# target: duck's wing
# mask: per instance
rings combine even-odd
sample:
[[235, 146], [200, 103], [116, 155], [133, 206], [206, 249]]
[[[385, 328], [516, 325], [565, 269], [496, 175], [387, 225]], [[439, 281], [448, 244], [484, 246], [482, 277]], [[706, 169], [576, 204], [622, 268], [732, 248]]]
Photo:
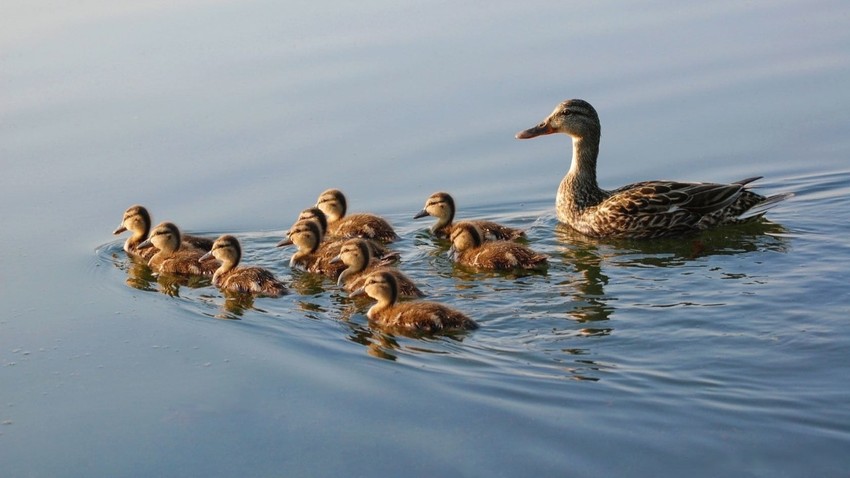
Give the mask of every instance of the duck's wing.
[[656, 215], [681, 211], [686, 211], [696, 215], [704, 215], [726, 208], [738, 198], [748, 182], [752, 181], [758, 178], [753, 178], [729, 184], [707, 183], [691, 183], [671, 181], [650, 181], [632, 184], [612, 191], [610, 196], [599, 205], [599, 209], [605, 209], [622, 214], [633, 215]]

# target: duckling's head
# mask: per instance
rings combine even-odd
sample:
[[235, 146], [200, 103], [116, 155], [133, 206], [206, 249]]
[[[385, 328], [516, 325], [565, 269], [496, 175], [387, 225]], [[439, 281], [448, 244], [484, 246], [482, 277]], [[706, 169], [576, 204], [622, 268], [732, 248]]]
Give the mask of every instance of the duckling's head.
[[347, 209], [347, 205], [346, 198], [340, 190], [336, 189], [328, 189], [321, 194], [318, 199], [316, 205], [327, 217], [328, 222], [332, 223], [340, 219], [345, 216]]
[[483, 239], [483, 235], [479, 228], [473, 224], [468, 222], [459, 222], [454, 225], [450, 238], [452, 244], [451, 248], [453, 252], [460, 252], [481, 246]]
[[235, 267], [240, 261], [242, 252], [239, 241], [233, 235], [223, 235], [214, 241], [212, 249], [201, 257], [199, 261], [204, 261], [214, 257], [216, 259], [224, 265]]
[[181, 240], [180, 232], [175, 224], [168, 222], [163, 222], [156, 226], [151, 232], [147, 240], [138, 245], [138, 249], [144, 249], [150, 247], [155, 247], [163, 252], [170, 253], [176, 251], [180, 248]]
[[149, 213], [146, 208], [140, 205], [133, 205], [126, 210], [124, 214], [120, 226], [112, 233], [116, 235], [129, 230], [135, 234], [143, 237], [147, 236], [151, 226], [151, 218]]
[[598, 140], [601, 131], [600, 122], [596, 111], [588, 102], [578, 99], [570, 99], [559, 104], [549, 116], [536, 126], [516, 134], [516, 139], [527, 139], [554, 133], [563, 133], [569, 135], [575, 139], [594, 138]]
[[447, 192], [436, 192], [429, 197], [426, 201], [424, 208], [413, 217], [416, 219], [430, 215], [439, 218], [443, 222], [447, 224], [452, 221], [455, 213], [455, 204], [453, 199]]
[[398, 297], [398, 282], [395, 276], [391, 273], [384, 271], [377, 271], [368, 276], [363, 286], [350, 294], [351, 297], [356, 297], [366, 295], [374, 299], [383, 304], [392, 304], [396, 302]]
[[317, 221], [311, 220], [301, 220], [296, 222], [288, 232], [288, 237], [277, 244], [277, 248], [287, 245], [294, 244], [298, 247], [300, 252], [309, 253], [313, 253], [318, 249], [321, 239], [320, 227]]
[[369, 246], [365, 240], [360, 238], [353, 238], [348, 240], [342, 245], [339, 254], [331, 262], [341, 262], [350, 267], [360, 270], [364, 269], [371, 259], [371, 254]]
[[312, 207], [302, 211], [298, 217], [298, 221], [303, 220], [312, 220], [316, 222], [320, 228], [320, 232], [322, 237], [326, 234], [328, 226], [328, 220], [326, 215], [320, 208], [316, 207]]

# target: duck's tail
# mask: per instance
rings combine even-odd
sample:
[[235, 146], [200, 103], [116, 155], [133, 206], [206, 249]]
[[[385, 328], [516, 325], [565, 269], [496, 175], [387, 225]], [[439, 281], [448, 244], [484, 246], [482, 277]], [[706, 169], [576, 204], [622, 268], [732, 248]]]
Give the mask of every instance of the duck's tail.
[[782, 193], [766, 197], [765, 199], [757, 203], [747, 210], [742, 213], [737, 219], [739, 221], [744, 221], [757, 218], [763, 216], [767, 211], [775, 206], [780, 202], [794, 196], [794, 193], [789, 192], [787, 193]]

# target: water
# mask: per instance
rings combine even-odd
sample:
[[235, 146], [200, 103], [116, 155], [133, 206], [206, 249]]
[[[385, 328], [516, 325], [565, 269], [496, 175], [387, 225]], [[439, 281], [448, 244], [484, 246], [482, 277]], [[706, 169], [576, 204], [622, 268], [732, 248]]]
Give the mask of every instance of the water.
[[[0, 456], [7, 476], [281, 476], [397, 475], [416, 476], [845, 476], [850, 435], [847, 272], [850, 177], [850, 53], [847, 6], [839, 2], [733, 2], [691, 6], [662, 2], [637, 6], [527, 3], [458, 6], [431, 2], [408, 8], [390, 3], [342, 4], [239, 2], [192, 2], [127, 5], [94, 1], [60, 9], [46, 3], [6, 2], [0, 27], [0, 179], [0, 286]], [[596, 105], [604, 125], [598, 177], [605, 188], [654, 177], [728, 182], [761, 174], [760, 191], [796, 193], [758, 226], [718, 230], [693, 238], [648, 242], [596, 241], [574, 235], [554, 220], [553, 194], [567, 166], [568, 140], [558, 136], [518, 142], [512, 134], [542, 120], [558, 102], [574, 96]], [[353, 211], [378, 211], [398, 227], [403, 269], [435, 299], [463, 310], [480, 322], [481, 329], [455, 338], [394, 338], [369, 327], [363, 312], [369, 302], [353, 302], [329, 283], [288, 270], [289, 251], [273, 248], [285, 227], [328, 186], [346, 191]], [[161, 285], [125, 257], [113, 231], [127, 206], [136, 203], [196, 234], [237, 233], [249, 262], [270, 268], [295, 289], [286, 297], [229, 305], [214, 288]], [[442, 244], [424, 233], [430, 221], [411, 218], [437, 189], [454, 194], [461, 217], [489, 218], [528, 229], [530, 246], [552, 257], [547, 274], [512, 277], [455, 270]]]

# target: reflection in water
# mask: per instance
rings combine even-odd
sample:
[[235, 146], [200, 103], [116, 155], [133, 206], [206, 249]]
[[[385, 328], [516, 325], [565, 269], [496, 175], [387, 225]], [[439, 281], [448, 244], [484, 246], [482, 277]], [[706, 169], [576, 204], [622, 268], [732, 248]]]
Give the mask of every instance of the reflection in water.
[[568, 245], [563, 251], [562, 255], [565, 263], [572, 264], [580, 275], [578, 279], [566, 282], [570, 294], [574, 295], [574, 307], [568, 313], [580, 323], [587, 322], [608, 320], [615, 309], [606, 303], [612, 298], [605, 297], [604, 286], [608, 283], [609, 277], [603, 274], [601, 268], [602, 258], [595, 243], [567, 226], [559, 223], [555, 228], [556, 239], [560, 242]]
[[[643, 241], [633, 240], [600, 240], [587, 237], [562, 224], [555, 225], [556, 239], [563, 245], [562, 256], [565, 262], [572, 265], [581, 276], [578, 280], [566, 283], [574, 293], [575, 307], [568, 313], [580, 322], [608, 320], [615, 309], [610, 303], [618, 299], [605, 294], [604, 287], [609, 283], [609, 277], [602, 270], [604, 261], [608, 266], [640, 268], [672, 268], [684, 266], [702, 258], [718, 255], [730, 255], [758, 251], [788, 252], [787, 239], [783, 236], [786, 231], [781, 225], [764, 220], [744, 225], [726, 227], [710, 230], [693, 237], [660, 239]], [[607, 335], [611, 329], [584, 329], [587, 335]], [[724, 278], [747, 278], [746, 274], [723, 274]]]
[[116, 267], [126, 270], [127, 274], [126, 284], [133, 288], [145, 291], [155, 291], [153, 284], [157, 282], [156, 277], [144, 261], [132, 256], [126, 256], [127, 261], [121, 261], [117, 255], [113, 255]]

